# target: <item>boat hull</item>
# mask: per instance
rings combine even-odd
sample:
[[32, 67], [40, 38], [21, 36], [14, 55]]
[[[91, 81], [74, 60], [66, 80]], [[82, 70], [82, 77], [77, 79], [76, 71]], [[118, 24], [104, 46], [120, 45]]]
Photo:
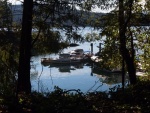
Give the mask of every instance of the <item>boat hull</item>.
[[54, 59], [46, 58], [42, 58], [41, 62], [43, 63], [47, 63], [58, 64], [65, 64], [76, 63], [80, 63], [81, 61], [81, 59], [70, 59], [66, 60]]

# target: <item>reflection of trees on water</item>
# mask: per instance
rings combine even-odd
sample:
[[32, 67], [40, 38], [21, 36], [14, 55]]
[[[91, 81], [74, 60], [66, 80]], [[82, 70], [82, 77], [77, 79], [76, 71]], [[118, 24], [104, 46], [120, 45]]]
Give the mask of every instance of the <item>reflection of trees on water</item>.
[[[97, 76], [99, 79], [96, 81], [95, 82], [93, 85], [94, 86], [91, 86], [87, 92], [88, 94], [88, 92], [92, 92], [99, 91], [99, 87], [100, 89], [104, 84], [109, 86], [109, 87], [114, 85], [114, 87], [118, 86], [116, 85], [122, 83], [122, 75], [119, 73], [112, 73], [104, 72], [101, 70], [97, 70], [98, 73], [93, 72], [95, 71], [92, 72], [92, 76]], [[128, 81], [129, 81], [127, 76], [125, 76], [125, 83], [129, 84], [128, 83]]]
[[[90, 87], [92, 88], [89, 88], [88, 92], [87, 90], [87, 93], [91, 91], [94, 92], [92, 91], [97, 91], [102, 85], [103, 87], [103, 81], [102, 83], [100, 79], [96, 81], [95, 82], [93, 86]], [[99, 84], [100, 81], [101, 85], [95, 86], [98, 84]], [[95, 87], [96, 87], [96, 88], [95, 89]]]
[[[31, 73], [31, 80], [36, 80], [36, 78], [38, 78], [37, 81], [38, 87], [37, 91], [39, 92], [43, 92], [43, 93], [47, 90], [48, 92], [48, 87], [46, 90], [45, 88], [42, 81], [40, 80], [43, 72], [44, 70], [42, 69], [44, 69], [42, 64], [42, 68], [40, 74], [38, 74], [38, 71], [36, 69], [36, 65], [32, 65], [31, 67], [35, 70], [35, 72], [34, 71], [32, 75]], [[49, 73], [51, 79], [51, 83], [52, 85], [50, 86], [53, 86], [53, 81], [51, 73], [51, 69], [50, 68]], [[52, 90], [52, 87], [51, 88]], [[34, 74], [34, 73], [35, 73], [35, 74]]]
[[31, 77], [30, 75], [31, 80], [33, 80], [37, 78], [38, 74], [38, 70], [36, 70], [36, 68], [37, 64], [31, 63], [30, 67], [31, 65], [30, 73]]
[[[127, 83], [127, 85], [129, 80], [127, 74], [124, 78], [124, 82], [125, 82], [123, 85], [122, 75], [120, 71], [116, 72], [118, 71], [114, 72], [109, 71], [102, 69], [102, 70], [99, 68], [94, 68], [92, 64], [91, 66], [91, 76], [95, 76], [99, 78], [99, 80], [95, 82], [95, 84], [86, 92], [95, 91], [96, 91], [105, 84], [109, 86], [115, 86], [116, 88], [117, 84], [121, 84], [121, 82], [123, 86], [121, 87], [124, 87], [124, 84]], [[99, 84], [100, 83], [102, 84]]]
[[109, 76], [102, 82], [104, 82], [110, 85], [120, 83], [122, 83], [122, 75], [117, 74], [113, 74]]
[[[47, 63], [43, 63], [41, 64], [42, 68], [41, 72], [39, 72], [39, 76], [37, 73], [38, 87], [38, 89], [36, 89], [40, 92], [45, 90], [43, 89], [45, 88], [49, 88], [44, 91], [48, 91], [48, 89], [52, 89], [53, 85], [56, 85], [54, 84], [53, 84], [53, 80], [52, 76], [51, 69], [55, 68], [57, 71], [57, 68], [60, 73], [70, 73], [74, 71], [78, 71], [76, 70], [81, 69], [85, 72], [84, 67], [89, 67], [89, 69], [91, 69], [92, 76], [91, 77], [93, 76], [94, 78], [94, 76], [98, 78], [89, 88], [86, 92], [89, 93], [87, 92], [100, 91], [102, 87], [103, 90], [103, 86], [105, 87], [106, 85], [110, 87], [110, 86], [114, 86], [118, 84], [122, 83], [122, 77], [121, 73], [113, 73], [106, 71], [98, 69], [99, 70], [95, 70], [95, 68], [93, 68], [92, 64], [88, 63], [84, 63], [70, 64], [53, 64]], [[49, 68], [49, 74], [47, 74], [51, 77], [51, 81], [47, 83], [48, 86], [44, 87], [43, 85], [45, 84], [44, 81], [41, 80], [42, 73], [44, 72], [44, 67]], [[36, 65], [32, 67], [32, 68], [36, 70]], [[125, 81], [129, 79], [128, 78], [126, 75], [125, 80]], [[48, 84], [52, 84], [50, 85], [48, 85]]]
[[[94, 74], [98, 77], [102, 78], [102, 82], [107, 84], [110, 85], [120, 83], [122, 83], [122, 74], [121, 73], [117, 73], [109, 72], [103, 70], [93, 69], [93, 74]], [[126, 74], [125, 78], [125, 82], [129, 81], [128, 80], [128, 76]]]

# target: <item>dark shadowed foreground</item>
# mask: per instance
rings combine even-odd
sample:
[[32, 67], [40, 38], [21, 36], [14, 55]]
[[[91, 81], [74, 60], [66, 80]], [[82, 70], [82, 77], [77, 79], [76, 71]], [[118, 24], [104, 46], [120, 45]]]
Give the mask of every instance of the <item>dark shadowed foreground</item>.
[[[3, 113], [102, 113], [100, 112], [107, 113], [148, 113], [150, 109], [150, 92], [149, 88], [150, 86], [150, 82], [146, 80], [147, 81], [142, 81], [132, 87], [130, 86], [123, 91], [122, 89], [118, 88], [113, 88], [108, 94], [100, 92], [96, 92], [87, 94], [84, 94], [78, 90], [63, 90], [57, 87], [55, 87], [55, 91], [50, 93], [42, 94], [37, 93], [32, 91], [31, 95], [20, 94], [19, 97], [18, 104], [15, 100], [15, 96], [7, 94], [7, 95], [0, 94], [0, 112]], [[116, 93], [113, 91], [117, 89]]]

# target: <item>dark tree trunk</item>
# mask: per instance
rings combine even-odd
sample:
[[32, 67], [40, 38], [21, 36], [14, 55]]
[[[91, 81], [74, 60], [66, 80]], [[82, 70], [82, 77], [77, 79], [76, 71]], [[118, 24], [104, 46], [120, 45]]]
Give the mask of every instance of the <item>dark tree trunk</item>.
[[[124, 0], [119, 0], [119, 35], [120, 45], [120, 49], [122, 57], [124, 60], [126, 64], [128, 73], [129, 75], [130, 82], [131, 84], [135, 84], [136, 82], [136, 74], [134, 62], [134, 54], [130, 54], [130, 53], [126, 46], [126, 34], [125, 36], [127, 27], [127, 22], [128, 22], [130, 18], [126, 19], [127, 21], [125, 22], [124, 10], [124, 6], [123, 4]], [[130, 13], [128, 17], [130, 17], [130, 14], [132, 13]], [[130, 52], [135, 52], [133, 51], [132, 51]]]
[[21, 38], [20, 45], [20, 50], [19, 63], [18, 78], [17, 93], [21, 92], [30, 93], [31, 91], [30, 74], [30, 63], [31, 51], [31, 47], [32, 35], [31, 37], [32, 31], [32, 16], [33, 4], [33, 0], [24, 0], [23, 9], [22, 26]]
[[136, 84], [136, 71], [134, 63], [134, 60], [127, 49], [125, 49], [123, 55], [123, 56], [125, 59], [125, 60], [127, 67], [128, 72], [131, 85], [132, 84]]

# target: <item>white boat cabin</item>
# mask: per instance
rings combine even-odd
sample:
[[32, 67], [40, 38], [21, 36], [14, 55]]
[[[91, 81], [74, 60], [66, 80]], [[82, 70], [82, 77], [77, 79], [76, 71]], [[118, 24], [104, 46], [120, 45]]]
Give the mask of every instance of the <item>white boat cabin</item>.
[[77, 56], [75, 57], [83, 57], [84, 55], [84, 50], [82, 49], [76, 49], [74, 50], [73, 50], [69, 53], [73, 55], [73, 54]]

